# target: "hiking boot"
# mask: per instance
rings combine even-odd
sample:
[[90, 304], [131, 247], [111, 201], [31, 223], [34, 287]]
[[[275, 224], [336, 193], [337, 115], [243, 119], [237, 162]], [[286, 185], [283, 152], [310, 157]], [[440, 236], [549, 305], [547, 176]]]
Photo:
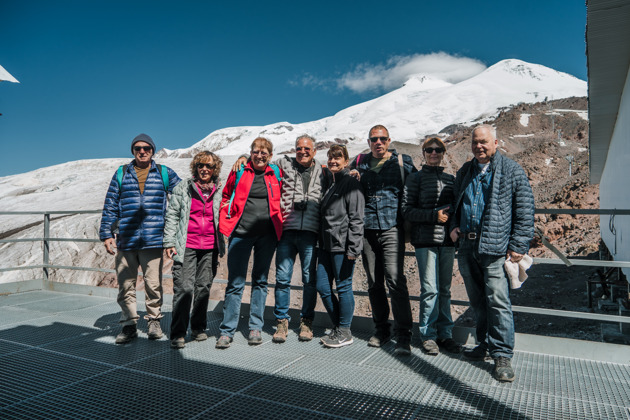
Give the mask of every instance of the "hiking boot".
[[230, 343], [234, 340], [230, 337], [226, 336], [223, 335], [218, 338], [216, 343], [215, 348], [220, 349], [226, 349], [230, 347]]
[[148, 321], [148, 338], [152, 340], [156, 340], [162, 338], [163, 334], [160, 325], [160, 321], [157, 319], [153, 319]]
[[398, 337], [395, 347], [394, 352], [395, 355], [403, 356], [407, 356], [411, 354], [410, 339], [411, 338], [404, 336], [406, 337]]
[[185, 346], [185, 339], [182, 337], [178, 338], [176, 338], [171, 340], [170, 344], [171, 348], [176, 349], [183, 349]]
[[196, 341], [204, 341], [208, 339], [208, 335], [206, 334], [204, 330], [193, 330], [191, 334], [191, 338]]
[[277, 319], [277, 328], [272, 338], [272, 341], [276, 343], [283, 343], [286, 341], [288, 333], [288, 328], [289, 324], [288, 319]]
[[301, 319], [300, 327], [300, 331], [298, 337], [299, 341], [311, 341], [313, 337], [312, 323], [313, 321], [312, 319], [304, 318]]
[[440, 348], [450, 353], [457, 354], [461, 353], [462, 351], [462, 346], [451, 338], [446, 338], [448, 339], [437, 339], [436, 343], [439, 347]]
[[353, 339], [351, 333], [350, 328], [344, 328], [340, 327], [333, 330], [330, 335], [323, 337], [321, 341], [324, 346], [330, 348], [336, 348], [345, 346], [349, 345], [353, 343]]
[[133, 339], [137, 337], [137, 330], [136, 325], [125, 325], [120, 333], [116, 336], [115, 341], [116, 344], [122, 344], [129, 343]]
[[425, 352], [429, 355], [436, 356], [440, 353], [438, 344], [433, 340], [424, 340], [422, 343], [422, 347]]
[[387, 332], [377, 330], [373, 336], [369, 338], [367, 345], [371, 347], [380, 347], [384, 345], [388, 342], [389, 342], [391, 337], [389, 333]]
[[248, 344], [251, 345], [259, 345], [263, 342], [260, 330], [250, 330], [250, 332], [248, 338]]
[[486, 348], [481, 345], [479, 345], [471, 349], [464, 349], [463, 352], [464, 357], [465, 357], [471, 360], [477, 361], [481, 361], [485, 360], [488, 356], [488, 352], [487, 352]]
[[511, 359], [506, 357], [499, 357], [494, 359], [495, 364], [493, 372], [493, 376], [497, 381], [504, 382], [513, 382], [515, 378], [515, 374], [511, 366]]

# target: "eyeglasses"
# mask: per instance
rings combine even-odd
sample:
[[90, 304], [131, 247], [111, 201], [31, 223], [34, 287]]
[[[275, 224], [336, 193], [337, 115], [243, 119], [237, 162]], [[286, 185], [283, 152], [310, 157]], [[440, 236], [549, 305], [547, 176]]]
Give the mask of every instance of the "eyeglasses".
[[259, 156], [265, 157], [269, 155], [269, 153], [262, 151], [259, 150], [257, 151], [252, 150], [251, 153], [253, 155], [261, 155]]
[[388, 137], [384, 137], [384, 136], [382, 137], [369, 137], [369, 140], [373, 143], [375, 143], [380, 140], [383, 144], [384, 143], [390, 138]]
[[426, 154], [431, 154], [434, 152], [439, 154], [440, 153], [444, 153], [444, 148], [440, 147], [426, 147], [428, 148], [424, 148], [424, 152], [428, 153]]
[[311, 148], [307, 147], [296, 147], [296, 151], [300, 151], [309, 152], [311, 151]]
[[206, 169], [212, 170], [216, 168], [216, 165], [208, 163], [197, 163], [196, 165], [197, 169], [208, 168]]
[[141, 151], [142, 150], [146, 152], [150, 152], [152, 149], [152, 147], [150, 146], [134, 146], [134, 151], [137, 152]]

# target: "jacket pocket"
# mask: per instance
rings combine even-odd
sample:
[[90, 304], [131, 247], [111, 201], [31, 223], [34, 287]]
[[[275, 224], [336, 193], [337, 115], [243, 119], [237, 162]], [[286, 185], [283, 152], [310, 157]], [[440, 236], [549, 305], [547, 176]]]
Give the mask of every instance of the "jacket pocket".
[[348, 228], [347, 224], [337, 224], [330, 227], [328, 237], [329, 235], [329, 239], [328, 243], [330, 251], [345, 251], [346, 238], [348, 233]]

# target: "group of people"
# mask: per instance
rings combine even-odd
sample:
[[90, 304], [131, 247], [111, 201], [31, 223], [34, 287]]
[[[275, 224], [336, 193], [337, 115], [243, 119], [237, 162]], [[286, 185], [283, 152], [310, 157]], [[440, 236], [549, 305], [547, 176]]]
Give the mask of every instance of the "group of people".
[[[234, 164], [223, 187], [219, 178], [223, 161], [215, 153], [204, 151], [194, 155], [190, 165], [191, 178], [182, 181], [170, 168], [154, 163], [155, 143], [144, 133], [133, 139], [131, 147], [135, 159], [114, 173], [105, 199], [100, 234], [108, 252], [116, 257], [122, 330], [116, 337], [116, 344], [128, 343], [137, 336], [136, 280], [139, 266], [144, 276], [149, 339], [161, 339], [162, 253], [173, 260], [173, 305], [169, 344], [176, 349], [184, 348], [189, 326], [192, 340], [206, 341], [208, 299], [220, 257], [227, 251], [228, 280], [216, 348], [229, 349], [239, 324], [241, 303], [248, 271], [251, 276], [251, 288], [248, 344], [261, 345], [269, 269], [275, 253], [276, 269], [273, 342], [284, 343], [288, 338], [291, 280], [296, 259], [300, 260], [303, 293], [298, 340], [313, 340], [313, 321], [318, 293], [332, 323], [329, 332], [319, 339], [324, 347], [335, 348], [353, 344], [351, 327], [355, 304], [352, 283], [355, 261], [360, 254], [367, 275], [369, 299], [375, 328], [367, 346], [380, 347], [395, 338], [394, 354], [411, 355], [412, 315], [406, 277], [403, 268], [406, 235], [415, 249], [421, 287], [419, 324], [423, 350], [431, 355], [462, 352], [462, 345], [453, 340], [450, 292], [456, 246], [458, 263], [476, 317], [478, 346], [463, 351], [465, 357], [482, 361], [489, 355], [494, 361], [493, 377], [500, 381], [513, 381], [515, 376], [511, 363], [514, 345], [514, 326], [507, 279], [503, 267], [507, 258], [517, 263], [528, 250], [533, 234], [534, 201], [531, 187], [523, 168], [499, 152], [494, 128], [484, 124], [472, 130], [472, 158], [454, 176], [446, 173], [441, 165], [447, 147], [439, 137], [428, 137], [422, 145], [424, 163], [418, 171], [411, 158], [392, 149], [388, 128], [378, 124], [370, 129], [367, 142], [371, 152], [350, 159], [346, 146], [335, 144], [328, 149], [326, 166], [316, 162], [316, 140], [307, 134], [296, 138], [295, 157], [286, 156], [273, 160], [273, 144], [263, 136], [254, 139], [248, 156], [241, 156]], [[253, 267], [248, 269], [253, 250]], [[389, 312], [393, 315], [393, 336]]]

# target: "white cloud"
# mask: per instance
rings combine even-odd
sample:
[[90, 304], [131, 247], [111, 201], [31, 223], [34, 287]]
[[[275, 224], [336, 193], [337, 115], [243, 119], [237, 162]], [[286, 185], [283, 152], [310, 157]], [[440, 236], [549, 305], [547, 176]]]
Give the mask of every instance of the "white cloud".
[[309, 86], [315, 89], [319, 88], [320, 89], [327, 90], [330, 88], [331, 82], [324, 79], [319, 78], [309, 73], [305, 73], [301, 76], [288, 81], [288, 84], [293, 87], [300, 86]]
[[412, 75], [420, 74], [452, 83], [458, 83], [480, 73], [487, 68], [481, 61], [472, 58], [455, 56], [442, 52], [427, 54], [417, 54], [405, 56], [393, 56], [383, 64], [364, 63], [357, 65], [355, 69], [334, 80], [321, 79], [309, 74], [304, 75], [301, 79], [289, 82], [293, 85], [311, 86], [317, 88], [325, 88], [332, 84], [341, 90], [348, 89], [356, 93], [362, 93], [370, 91], [389, 91], [401, 87]]

